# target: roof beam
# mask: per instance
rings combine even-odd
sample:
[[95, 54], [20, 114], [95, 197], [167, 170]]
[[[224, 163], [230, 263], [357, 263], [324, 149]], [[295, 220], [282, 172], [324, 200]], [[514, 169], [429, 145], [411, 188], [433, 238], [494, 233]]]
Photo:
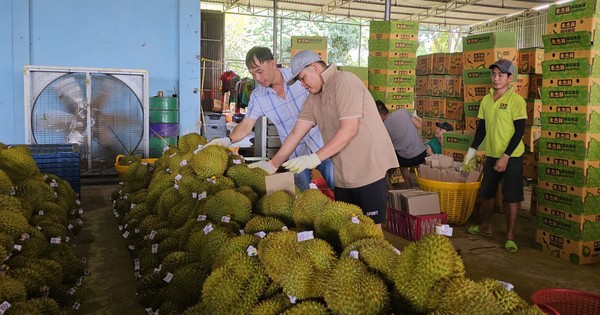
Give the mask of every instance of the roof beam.
[[240, 0], [226, 0], [224, 3], [225, 7], [225, 11], [226, 10], [232, 7], [237, 4]]
[[312, 13], [319, 15], [322, 14], [327, 14], [327, 13], [343, 6], [353, 1], [351, 0], [334, 0], [313, 11]]
[[418, 21], [423, 20], [429, 17], [432, 17], [440, 15], [450, 11], [453, 11], [457, 9], [468, 5], [472, 5], [482, 1], [483, 0], [452, 0], [445, 2], [440, 2], [439, 4], [433, 5], [429, 8], [422, 11], [416, 12], [412, 14], [408, 17], [408, 20], [414, 20]]

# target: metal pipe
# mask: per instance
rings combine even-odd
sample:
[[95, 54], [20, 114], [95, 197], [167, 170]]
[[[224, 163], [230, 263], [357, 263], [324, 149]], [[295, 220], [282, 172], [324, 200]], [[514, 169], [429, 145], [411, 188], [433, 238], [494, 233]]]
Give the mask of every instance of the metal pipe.
[[385, 4], [384, 19], [386, 21], [390, 21], [391, 19], [391, 0], [385, 0]]
[[277, 16], [278, 4], [278, 0], [274, 0], [273, 3], [273, 52], [274, 56], [278, 56], [278, 52], [277, 33]]

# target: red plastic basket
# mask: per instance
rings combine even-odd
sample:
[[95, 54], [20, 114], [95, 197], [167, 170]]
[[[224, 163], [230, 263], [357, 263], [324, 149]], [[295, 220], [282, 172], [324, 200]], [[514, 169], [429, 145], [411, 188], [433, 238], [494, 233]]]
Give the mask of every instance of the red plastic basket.
[[436, 230], [436, 225], [441, 224], [445, 224], [447, 221], [447, 215], [444, 213], [429, 215], [415, 216], [392, 208], [388, 208], [387, 213], [387, 230], [391, 233], [412, 241], [420, 240], [423, 237], [430, 234], [434, 234]]
[[588, 292], [570, 289], [542, 289], [535, 292], [531, 295], [531, 301], [549, 314], [572, 315], [595, 315], [600, 314], [600, 295], [594, 294]]

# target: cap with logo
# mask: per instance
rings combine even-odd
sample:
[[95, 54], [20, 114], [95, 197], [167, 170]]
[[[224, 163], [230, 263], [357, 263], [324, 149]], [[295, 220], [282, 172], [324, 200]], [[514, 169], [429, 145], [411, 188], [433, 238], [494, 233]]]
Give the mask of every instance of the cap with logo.
[[436, 126], [447, 131], [452, 131], [455, 129], [447, 122], [436, 122]]
[[321, 61], [320, 56], [316, 53], [312, 51], [308, 50], [303, 50], [296, 54], [291, 61], [292, 78], [287, 83], [287, 85], [293, 85], [297, 81], [297, 77], [304, 68], [315, 62]]
[[501, 72], [504, 73], [511, 75], [515, 74], [515, 68], [514, 64], [510, 61], [506, 59], [500, 59], [490, 66], [489, 69], [493, 70], [494, 67], [498, 67]]

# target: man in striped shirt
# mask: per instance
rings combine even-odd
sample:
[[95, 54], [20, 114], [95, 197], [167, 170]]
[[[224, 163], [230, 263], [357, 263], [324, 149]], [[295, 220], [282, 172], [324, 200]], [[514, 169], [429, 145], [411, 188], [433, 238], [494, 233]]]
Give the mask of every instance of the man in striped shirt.
[[[295, 125], [298, 116], [304, 105], [308, 92], [299, 82], [290, 86], [285, 83], [292, 78], [291, 68], [278, 68], [271, 50], [266, 47], [252, 47], [246, 55], [246, 64], [258, 86], [253, 90], [246, 114], [244, 118], [227, 137], [215, 139], [209, 142], [208, 145], [218, 144], [226, 147], [245, 138], [253, 129], [258, 118], [265, 116], [276, 126], [282, 144]], [[308, 133], [299, 144], [290, 157], [296, 157], [316, 153], [324, 144], [319, 129], [315, 126]], [[323, 176], [330, 188], [333, 188], [333, 165], [328, 158], [320, 164], [317, 168]], [[303, 172], [295, 175], [295, 182], [301, 191], [308, 189], [311, 178], [311, 170], [307, 169]], [[250, 167], [258, 167], [272, 174], [277, 170], [270, 161], [260, 161], [250, 165]]]

